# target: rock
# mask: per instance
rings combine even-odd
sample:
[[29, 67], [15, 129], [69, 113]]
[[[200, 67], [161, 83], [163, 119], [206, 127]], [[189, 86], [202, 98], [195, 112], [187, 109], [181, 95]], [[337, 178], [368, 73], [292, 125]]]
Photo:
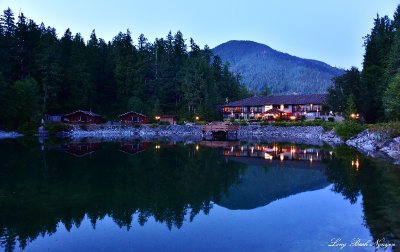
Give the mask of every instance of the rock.
[[13, 132], [10, 132], [0, 131], [0, 139], [13, 138], [17, 138], [23, 136], [23, 135], [17, 132], [11, 131]]
[[380, 133], [369, 132], [369, 130], [365, 130], [354, 137], [346, 141], [347, 145], [357, 148], [361, 152], [367, 155], [374, 157], [384, 158], [384, 155], [389, 156], [395, 164], [400, 164], [400, 137], [392, 139], [386, 134]]

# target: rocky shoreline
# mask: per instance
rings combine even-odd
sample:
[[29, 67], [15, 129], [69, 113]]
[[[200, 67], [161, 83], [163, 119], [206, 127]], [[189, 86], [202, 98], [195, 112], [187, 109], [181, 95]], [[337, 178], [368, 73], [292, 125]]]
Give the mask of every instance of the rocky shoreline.
[[393, 164], [400, 164], [400, 137], [392, 138], [388, 135], [383, 133], [371, 132], [367, 129], [356, 136], [346, 141], [347, 145], [355, 148], [364, 154], [372, 157], [376, 157], [381, 158], [383, 153], [393, 159]]
[[[212, 137], [210, 133], [203, 135], [200, 126], [196, 125], [172, 125], [168, 126], [159, 126], [155, 127], [151, 126], [133, 127], [104, 126], [95, 130], [85, 130], [75, 126], [71, 131], [64, 135], [73, 139], [86, 138], [117, 139], [133, 138], [138, 139], [157, 139], [161, 138], [174, 139], [188, 139], [199, 140], [204, 138], [209, 140]], [[234, 138], [243, 141], [263, 142], [274, 141], [284, 141], [296, 143], [319, 145], [327, 144], [334, 145], [343, 143], [343, 141], [331, 131], [325, 132], [321, 126], [309, 126], [303, 127], [299, 126], [287, 127], [265, 126], [252, 126], [241, 126], [236, 135], [235, 133], [228, 135], [229, 139]]]
[[0, 139], [15, 138], [17, 138], [23, 136], [23, 135], [17, 132], [12, 131], [10, 132], [0, 131]]

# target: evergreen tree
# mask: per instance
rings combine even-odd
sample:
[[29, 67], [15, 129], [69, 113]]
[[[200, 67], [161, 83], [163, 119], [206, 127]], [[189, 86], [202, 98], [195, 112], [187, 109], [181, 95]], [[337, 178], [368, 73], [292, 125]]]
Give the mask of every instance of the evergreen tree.
[[[142, 33], [139, 37], [137, 47], [133, 43], [129, 29], [126, 33], [119, 32], [109, 43], [98, 37], [93, 29], [87, 44], [78, 32], [74, 37], [68, 28], [59, 40], [56, 30], [43, 24], [38, 25], [21, 13], [16, 24], [11, 9], [7, 9], [0, 17], [0, 78], [0, 107], [9, 109], [5, 112], [0, 109], [1, 127], [17, 127], [29, 121], [35, 121], [44, 114], [60, 114], [79, 109], [92, 109], [110, 119], [114, 119], [116, 115], [131, 110], [148, 114], [159, 115], [163, 113], [178, 115], [183, 119], [189, 120], [198, 115], [205, 120], [214, 120], [220, 118], [216, 108], [228, 98], [234, 100], [247, 96], [248, 92], [241, 83], [240, 76], [229, 71], [229, 65], [223, 64], [220, 58], [214, 55], [207, 45], [202, 50], [191, 37], [190, 42], [190, 51], [180, 30], [174, 36], [170, 31], [165, 39], [161, 38], [150, 43]], [[27, 107], [21, 105], [24, 100], [29, 100]], [[7, 126], [2, 122], [13, 122]]]
[[391, 119], [400, 120], [400, 73], [398, 73], [392, 80], [389, 85], [386, 91], [385, 90], [384, 101], [385, 113], [387, 117]]

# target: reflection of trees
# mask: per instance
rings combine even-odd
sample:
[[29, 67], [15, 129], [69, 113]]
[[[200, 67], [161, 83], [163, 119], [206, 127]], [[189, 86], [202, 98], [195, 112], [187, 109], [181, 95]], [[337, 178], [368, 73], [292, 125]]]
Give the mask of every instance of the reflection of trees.
[[326, 175], [327, 175], [329, 181], [333, 183], [333, 191], [340, 193], [353, 204], [356, 203], [358, 197], [360, 193], [360, 177], [357, 170], [352, 164], [352, 160], [354, 160], [357, 155], [357, 153], [351, 149], [343, 146], [339, 146], [335, 151], [336, 158], [327, 163]]
[[[400, 211], [400, 172], [399, 168], [386, 162], [364, 157], [353, 150], [345, 147], [339, 147], [336, 151], [336, 158], [327, 164], [327, 177], [333, 184], [334, 191], [341, 193], [347, 199], [352, 203], [356, 202], [358, 195], [362, 194], [363, 198], [364, 214], [364, 218], [365, 224], [369, 229], [374, 239], [385, 239], [390, 242], [395, 242], [396, 246], [400, 246]], [[360, 160], [360, 165], [358, 169], [351, 163], [358, 157]]]
[[[194, 146], [163, 146], [159, 150], [151, 146], [145, 151], [133, 156], [117, 151], [119, 144], [106, 144], [98, 151], [89, 156], [79, 158], [57, 151], [49, 151], [44, 154], [34, 145], [26, 145], [9, 142], [0, 142], [0, 148], [3, 158], [0, 168], [0, 244], [7, 250], [13, 250], [17, 239], [23, 249], [29, 241], [42, 234], [51, 234], [55, 232], [60, 221], [68, 231], [74, 226], [78, 227], [87, 215], [95, 229], [97, 220], [109, 215], [119, 227], [132, 228], [132, 215], [137, 215], [138, 225], [144, 225], [151, 216], [160, 223], [165, 223], [169, 229], [182, 226], [185, 216], [189, 216], [191, 222], [199, 212], [208, 213], [212, 207], [211, 199], [218, 199], [238, 178], [243, 165], [225, 160], [214, 150], [202, 147], [197, 152]], [[46, 166], [42, 164], [45, 156]]]

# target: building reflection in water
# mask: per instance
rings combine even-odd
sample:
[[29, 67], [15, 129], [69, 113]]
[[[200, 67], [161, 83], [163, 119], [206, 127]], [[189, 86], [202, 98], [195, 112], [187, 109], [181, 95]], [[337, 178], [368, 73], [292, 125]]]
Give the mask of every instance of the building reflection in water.
[[122, 151], [122, 152], [130, 155], [134, 155], [139, 153], [145, 150], [149, 147], [150, 143], [148, 142], [129, 141], [125, 141], [127, 142], [122, 142], [120, 147], [120, 151]]
[[77, 157], [81, 157], [92, 154], [101, 147], [101, 142], [97, 140], [91, 139], [86, 139], [83, 141], [73, 141], [67, 144], [66, 145], [66, 152], [71, 154]]
[[236, 142], [220, 142], [218, 147], [222, 147], [224, 156], [244, 157], [261, 158], [268, 160], [278, 160], [282, 161], [291, 160], [310, 161], [308, 162], [320, 161], [326, 159], [331, 159], [334, 154], [332, 151], [326, 150], [316, 147], [292, 145], [279, 144], [275, 143], [269, 144], [255, 144], [241, 145]]

